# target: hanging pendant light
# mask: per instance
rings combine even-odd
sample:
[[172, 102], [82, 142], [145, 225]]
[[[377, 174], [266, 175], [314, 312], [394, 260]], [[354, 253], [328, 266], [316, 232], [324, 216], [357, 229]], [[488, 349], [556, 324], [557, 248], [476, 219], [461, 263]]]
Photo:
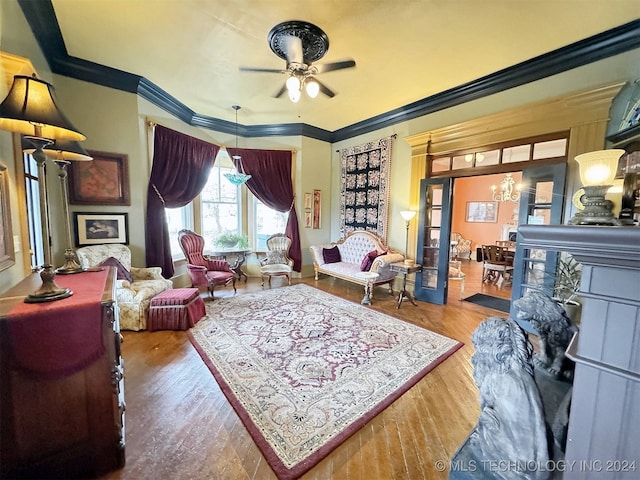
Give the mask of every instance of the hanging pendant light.
[[[245, 174], [242, 167], [242, 158], [238, 155], [234, 155], [233, 158], [235, 167], [234, 172], [223, 174], [232, 184], [236, 185], [240, 185], [244, 183], [250, 179], [252, 175]], [[238, 121], [237, 119], [238, 111], [241, 107], [237, 105], [232, 106], [236, 113], [236, 121], [235, 125], [236, 133], [236, 150], [238, 147]], [[225, 154], [228, 158], [229, 155], [225, 147], [222, 147], [215, 158], [217, 159], [223, 149]]]

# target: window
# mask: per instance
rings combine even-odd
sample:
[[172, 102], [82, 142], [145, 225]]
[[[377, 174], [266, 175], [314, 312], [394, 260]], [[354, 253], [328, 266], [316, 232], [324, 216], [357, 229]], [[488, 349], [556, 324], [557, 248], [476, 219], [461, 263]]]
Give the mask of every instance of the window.
[[241, 187], [232, 184], [222, 175], [233, 171], [232, 167], [214, 166], [210, 173], [208, 181], [200, 195], [201, 209], [202, 235], [207, 246], [213, 246], [217, 237], [225, 233], [242, 234], [240, 209], [241, 205], [239, 192]]
[[39, 184], [37, 164], [30, 154], [24, 154], [24, 164], [25, 186], [30, 247], [32, 268], [39, 266], [44, 264], [44, 253], [43, 248], [41, 220], [39, 200]]
[[541, 160], [564, 159], [567, 153], [568, 137], [568, 132], [560, 132], [558, 133], [486, 146], [482, 150], [472, 151], [450, 152], [431, 159], [431, 173], [435, 176], [445, 176], [456, 170], [463, 170], [467, 172], [479, 168], [497, 165], [505, 165], [511, 163], [520, 163]]
[[254, 215], [254, 240], [253, 242], [255, 251], [266, 251], [266, 240], [272, 235], [276, 233], [284, 233], [288, 218], [288, 212], [279, 212], [268, 207], [254, 197]]
[[181, 258], [184, 256], [178, 241], [178, 232], [183, 229], [193, 229], [192, 221], [193, 215], [192, 203], [191, 203], [181, 208], [165, 209], [165, 212], [167, 220], [170, 243], [172, 258]]

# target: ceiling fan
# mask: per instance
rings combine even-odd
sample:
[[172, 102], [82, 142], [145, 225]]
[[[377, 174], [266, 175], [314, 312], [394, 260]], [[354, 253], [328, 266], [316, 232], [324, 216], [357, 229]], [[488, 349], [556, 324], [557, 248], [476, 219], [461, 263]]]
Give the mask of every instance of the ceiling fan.
[[291, 101], [298, 102], [304, 89], [310, 97], [314, 98], [321, 92], [329, 97], [334, 97], [336, 93], [315, 78], [319, 74], [337, 70], [355, 67], [355, 61], [350, 59], [336, 62], [321, 64], [312, 64], [324, 56], [328, 49], [329, 43], [328, 36], [318, 27], [305, 21], [293, 20], [278, 24], [269, 31], [268, 40], [271, 49], [274, 53], [287, 62], [286, 69], [279, 69], [240, 67], [240, 71], [268, 73], [280, 73], [288, 75], [286, 82], [274, 96], [279, 99], [286, 91]]

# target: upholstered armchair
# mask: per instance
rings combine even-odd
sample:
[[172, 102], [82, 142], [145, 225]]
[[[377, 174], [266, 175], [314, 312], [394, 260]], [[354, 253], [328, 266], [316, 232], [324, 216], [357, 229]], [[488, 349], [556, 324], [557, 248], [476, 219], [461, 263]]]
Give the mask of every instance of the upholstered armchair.
[[453, 247], [455, 241], [455, 249], [456, 253], [455, 257], [458, 258], [471, 259], [471, 240], [465, 239], [461, 234], [456, 232], [452, 232], [450, 239]]
[[178, 233], [179, 243], [187, 261], [187, 270], [193, 287], [206, 287], [212, 300], [214, 297], [214, 287], [221, 285], [225, 286], [232, 284], [235, 295], [236, 291], [235, 280], [235, 274], [231, 269], [229, 264], [226, 260], [212, 259], [204, 255], [204, 238], [191, 230], [182, 230]]
[[292, 242], [285, 234], [279, 233], [270, 236], [266, 241], [267, 248], [266, 257], [260, 261], [261, 267], [261, 275], [262, 285], [264, 288], [264, 277], [267, 276], [269, 280], [269, 285], [271, 285], [271, 276], [286, 276], [289, 285], [291, 284], [290, 277], [293, 265], [293, 260], [288, 257], [289, 250]]
[[162, 267], [153, 267], [139, 268], [131, 266], [131, 251], [127, 246], [119, 244], [102, 244], [83, 247], [75, 250], [81, 266], [85, 269], [102, 265], [112, 265], [118, 268], [118, 277], [116, 283], [116, 299], [120, 314], [119, 316], [120, 328], [124, 330], [145, 330], [146, 326], [150, 302], [152, 298], [166, 290], [173, 287], [172, 281], [162, 277]]

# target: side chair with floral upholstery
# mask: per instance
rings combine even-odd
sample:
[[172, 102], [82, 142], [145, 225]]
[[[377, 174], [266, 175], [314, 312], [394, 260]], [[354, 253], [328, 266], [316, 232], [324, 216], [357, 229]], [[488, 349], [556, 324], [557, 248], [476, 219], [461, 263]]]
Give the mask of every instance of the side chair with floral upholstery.
[[119, 318], [120, 328], [124, 330], [145, 330], [146, 326], [150, 302], [153, 297], [173, 287], [172, 281], [162, 277], [162, 267], [151, 267], [139, 268], [131, 266], [131, 251], [127, 246], [120, 244], [102, 244], [77, 248], [76, 253], [82, 267], [86, 269], [99, 266], [113, 266], [117, 268], [116, 299], [120, 314]]
[[203, 286], [207, 287], [211, 299], [214, 299], [214, 287], [221, 285], [225, 286], [232, 284], [234, 291], [234, 295], [236, 293], [235, 274], [231, 269], [229, 264], [226, 260], [216, 259], [212, 259], [204, 255], [204, 248], [205, 242], [203, 237], [193, 231], [184, 229], [178, 232], [179, 243], [187, 261], [187, 270], [193, 286], [197, 288]]
[[292, 242], [290, 238], [281, 233], [277, 233], [270, 236], [266, 241], [267, 248], [266, 257], [260, 261], [261, 267], [261, 275], [262, 285], [264, 288], [264, 277], [267, 276], [269, 280], [269, 285], [271, 285], [271, 276], [286, 276], [289, 285], [291, 284], [290, 277], [293, 265], [293, 260], [288, 257], [289, 250]]

